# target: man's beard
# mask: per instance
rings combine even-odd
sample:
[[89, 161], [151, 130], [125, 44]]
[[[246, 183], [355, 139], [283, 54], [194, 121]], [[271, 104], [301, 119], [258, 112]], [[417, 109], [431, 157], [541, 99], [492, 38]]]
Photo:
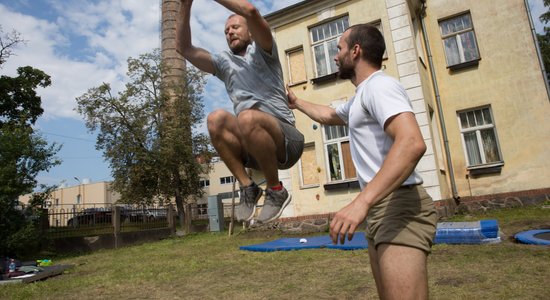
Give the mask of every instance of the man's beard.
[[232, 47], [230, 45], [230, 51], [231, 49], [232, 53], [237, 55], [238, 54], [246, 50], [246, 49], [250, 43], [251, 42], [239, 41], [240, 42], [236, 45]]
[[338, 75], [340, 79], [350, 79], [354, 77], [355, 77], [355, 71], [353, 66], [352, 65], [348, 65], [345, 63], [343, 63], [343, 64], [339, 66], [339, 70]]

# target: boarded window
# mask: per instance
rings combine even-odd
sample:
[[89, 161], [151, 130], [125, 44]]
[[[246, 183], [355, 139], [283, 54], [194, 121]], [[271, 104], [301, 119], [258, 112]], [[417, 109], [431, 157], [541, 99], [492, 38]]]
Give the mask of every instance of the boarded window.
[[319, 184], [319, 179], [318, 166], [316, 161], [315, 148], [315, 144], [305, 145], [301, 159], [301, 166], [302, 182], [302, 186], [315, 185]]
[[304, 82], [307, 80], [306, 75], [304, 59], [304, 52], [302, 48], [300, 48], [287, 52], [287, 56], [289, 67], [290, 84], [294, 84]]

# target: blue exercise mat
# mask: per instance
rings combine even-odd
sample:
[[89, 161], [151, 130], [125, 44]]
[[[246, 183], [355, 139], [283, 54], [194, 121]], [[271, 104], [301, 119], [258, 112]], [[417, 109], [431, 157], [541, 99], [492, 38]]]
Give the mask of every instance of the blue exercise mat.
[[[471, 222], [442, 222], [438, 223], [434, 242], [436, 244], [477, 244], [496, 243], [500, 242], [498, 221], [494, 220], [482, 220]], [[349, 250], [368, 249], [366, 237], [364, 232], [356, 232], [352, 240], [347, 241], [342, 245], [340, 244], [334, 245], [328, 235], [303, 238], [283, 238], [263, 243], [239, 247], [241, 250], [265, 252], [278, 251], [285, 251], [307, 249], [323, 248]]]
[[473, 244], [496, 243], [500, 242], [499, 229], [498, 222], [495, 220], [480, 220], [482, 221], [466, 222], [442, 222], [438, 223], [434, 242], [436, 244]]
[[346, 240], [343, 245], [339, 244], [335, 245], [328, 235], [302, 238], [283, 238], [264, 243], [245, 246], [241, 246], [240, 250], [263, 252], [281, 251], [285, 251], [307, 249], [324, 248], [346, 250], [354, 250], [365, 249], [368, 247], [364, 232], [356, 232], [351, 241]]

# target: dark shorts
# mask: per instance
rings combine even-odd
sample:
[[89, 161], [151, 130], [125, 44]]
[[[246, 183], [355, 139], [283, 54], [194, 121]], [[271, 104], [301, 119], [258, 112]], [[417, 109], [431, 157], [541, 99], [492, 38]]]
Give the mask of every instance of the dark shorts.
[[[285, 140], [286, 156], [286, 160], [283, 162], [278, 162], [278, 169], [284, 170], [292, 167], [300, 158], [302, 154], [304, 147], [304, 138], [303, 134], [298, 131], [295, 126], [279, 120], [278, 121], [281, 129]], [[259, 170], [259, 165], [256, 160], [251, 156], [249, 154], [247, 159], [244, 163], [245, 167], [254, 169]]]
[[432, 245], [435, 234], [437, 221], [437, 216], [432, 198], [427, 193], [422, 185], [416, 185], [409, 187], [402, 187], [396, 190], [383, 199], [368, 211], [366, 235], [370, 245], [374, 245], [375, 248], [379, 245], [384, 243], [407, 246], [417, 248], [429, 253]]

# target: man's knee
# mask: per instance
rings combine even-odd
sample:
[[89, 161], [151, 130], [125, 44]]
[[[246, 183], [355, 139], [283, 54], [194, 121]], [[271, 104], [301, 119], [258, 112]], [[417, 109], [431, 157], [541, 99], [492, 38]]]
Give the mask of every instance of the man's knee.
[[224, 110], [218, 109], [209, 114], [207, 118], [207, 126], [210, 133], [214, 133], [219, 131], [219, 129], [224, 127], [224, 125], [226, 125], [228, 118], [229, 113], [228, 112]]
[[242, 133], [246, 136], [250, 134], [259, 124], [259, 117], [258, 113], [262, 113], [260, 112], [252, 109], [248, 109], [240, 112], [237, 118], [238, 124], [238, 125]]

